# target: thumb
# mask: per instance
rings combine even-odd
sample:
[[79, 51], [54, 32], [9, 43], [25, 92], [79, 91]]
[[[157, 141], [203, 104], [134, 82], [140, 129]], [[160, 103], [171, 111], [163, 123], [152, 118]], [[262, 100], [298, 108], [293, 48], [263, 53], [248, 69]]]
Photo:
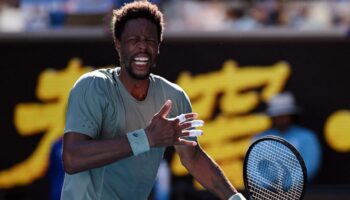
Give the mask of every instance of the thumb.
[[159, 116], [166, 118], [170, 111], [172, 106], [172, 102], [171, 100], [167, 100], [164, 104], [160, 110], [157, 114]]

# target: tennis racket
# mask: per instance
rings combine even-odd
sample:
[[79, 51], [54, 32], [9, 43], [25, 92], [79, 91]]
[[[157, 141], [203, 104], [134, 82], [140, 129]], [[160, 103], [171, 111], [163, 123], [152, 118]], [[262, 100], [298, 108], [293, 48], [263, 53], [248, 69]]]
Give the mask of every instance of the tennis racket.
[[303, 160], [296, 148], [282, 138], [274, 136], [267, 136], [257, 140], [251, 144], [245, 156], [243, 172], [244, 182], [249, 200], [301, 200], [303, 197], [305, 189], [307, 177], [307, 171]]

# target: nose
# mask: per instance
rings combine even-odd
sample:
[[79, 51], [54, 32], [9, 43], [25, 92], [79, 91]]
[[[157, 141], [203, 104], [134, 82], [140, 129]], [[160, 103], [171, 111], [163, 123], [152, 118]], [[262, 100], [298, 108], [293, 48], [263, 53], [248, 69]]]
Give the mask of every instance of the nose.
[[147, 47], [147, 44], [145, 40], [143, 39], [139, 41], [137, 45], [137, 46], [140, 50], [145, 51]]

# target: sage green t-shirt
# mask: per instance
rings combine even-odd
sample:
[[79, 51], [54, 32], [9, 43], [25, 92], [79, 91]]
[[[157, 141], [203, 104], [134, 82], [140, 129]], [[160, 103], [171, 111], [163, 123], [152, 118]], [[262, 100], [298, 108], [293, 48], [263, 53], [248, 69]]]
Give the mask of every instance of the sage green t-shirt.
[[[173, 101], [172, 108], [168, 117], [174, 117], [184, 113], [191, 112], [191, 106], [188, 98], [184, 91], [177, 85], [168, 81], [161, 77], [151, 74], [149, 78], [150, 83], [146, 99], [141, 102], [132, 97], [120, 81], [118, 77], [119, 68], [114, 69], [104, 69], [98, 70], [85, 74], [76, 82], [71, 91], [68, 102], [68, 107], [66, 117], [65, 133], [70, 132], [76, 132], [87, 135], [93, 139], [98, 140], [118, 137], [132, 131], [144, 128], [148, 125], [152, 118], [160, 109], [168, 98]], [[164, 152], [165, 148], [151, 148], [149, 151], [136, 156], [132, 156], [102, 167], [92, 169], [71, 175], [66, 172], [61, 197], [62, 200], [132, 200], [142, 200], [147, 199], [154, 183], [158, 168]]]

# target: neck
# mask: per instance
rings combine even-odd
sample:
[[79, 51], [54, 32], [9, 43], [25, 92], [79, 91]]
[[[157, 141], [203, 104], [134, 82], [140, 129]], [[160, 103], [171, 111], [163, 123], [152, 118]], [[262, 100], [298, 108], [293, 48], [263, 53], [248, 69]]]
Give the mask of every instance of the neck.
[[120, 72], [119, 77], [120, 81], [122, 82], [124, 86], [131, 95], [136, 99], [140, 101], [145, 99], [147, 96], [149, 85], [149, 79], [139, 80], [137, 80], [133, 78], [122, 68]]

